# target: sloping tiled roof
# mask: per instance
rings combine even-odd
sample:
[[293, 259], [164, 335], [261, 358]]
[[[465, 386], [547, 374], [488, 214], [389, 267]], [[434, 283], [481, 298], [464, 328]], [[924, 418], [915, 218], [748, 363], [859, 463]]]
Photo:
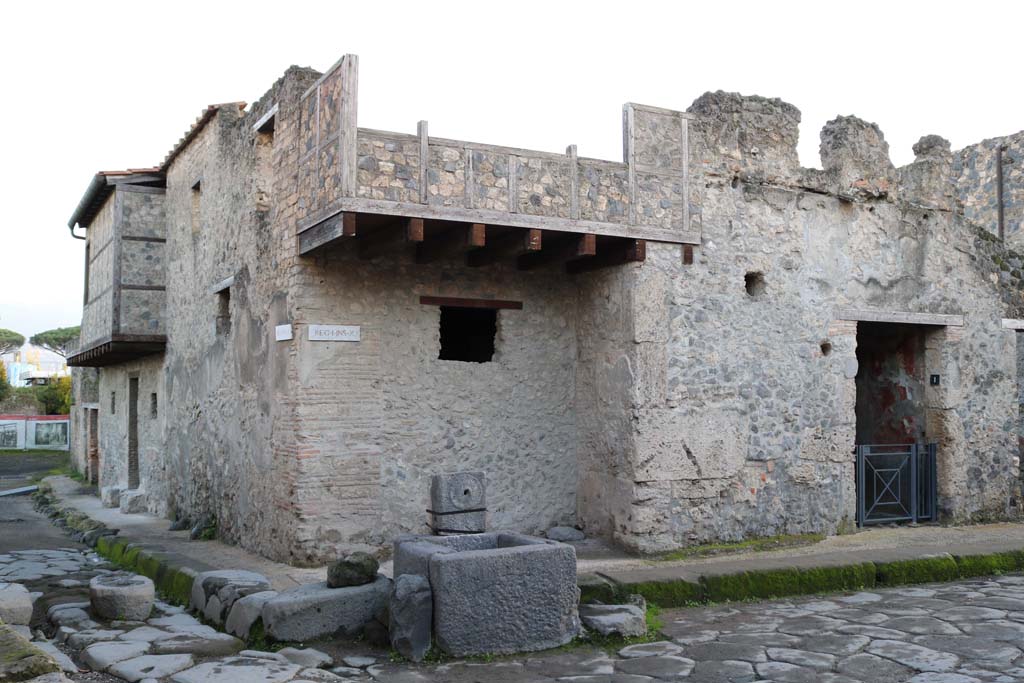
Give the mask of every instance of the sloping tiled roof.
[[176, 144], [167, 155], [159, 167], [160, 172], [165, 172], [173, 161], [201, 131], [205, 126], [215, 115], [220, 108], [235, 106], [241, 111], [247, 106], [247, 102], [228, 102], [230, 103], [212, 104], [207, 106], [186, 133]]
[[68, 222], [68, 227], [73, 229], [76, 224], [85, 227], [93, 220], [105, 201], [112, 191], [118, 180], [127, 181], [126, 176], [138, 175], [140, 181], [151, 182], [156, 179], [151, 176], [162, 176], [173, 161], [214, 117], [222, 107], [237, 107], [240, 112], [248, 105], [244, 102], [231, 102], [226, 103], [208, 105], [184, 135], [169, 152], [160, 165], [152, 168], [99, 171], [92, 179], [83, 196]]
[[76, 224], [86, 228], [91, 222], [113, 190], [118, 180], [128, 180], [128, 176], [137, 176], [140, 181], [152, 182], [162, 175], [161, 170], [155, 166], [151, 168], [101, 171], [94, 175], [80, 201], [68, 222], [68, 227], [73, 229]]

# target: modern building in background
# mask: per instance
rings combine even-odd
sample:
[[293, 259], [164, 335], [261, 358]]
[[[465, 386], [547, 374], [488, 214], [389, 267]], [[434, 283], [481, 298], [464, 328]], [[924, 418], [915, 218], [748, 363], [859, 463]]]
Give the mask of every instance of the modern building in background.
[[4, 366], [9, 383], [15, 387], [45, 385], [51, 377], [64, 377], [70, 374], [66, 360], [58, 354], [43, 348], [34, 346], [26, 343], [22, 348], [14, 352], [0, 355], [0, 361]]
[[402, 133], [377, 130], [358, 120], [358, 61], [348, 55], [324, 74], [294, 66], [254, 104], [210, 105], [158, 167], [96, 174], [68, 223], [83, 243], [87, 268], [80, 348], [68, 360], [79, 369], [73, 418], [74, 458], [100, 486], [134, 490], [153, 513], [196, 520], [211, 516], [223, 538], [276, 559], [315, 564], [353, 545], [383, 545], [400, 532], [426, 532], [430, 475], [455, 471], [485, 472], [489, 526], [531, 532], [571, 523], [630, 550], [653, 553], [697, 543], [782, 534], [842, 532], [862, 523], [1012, 519], [1020, 514], [1021, 375], [1024, 369], [1021, 233], [1024, 133], [954, 151], [937, 135], [920, 139], [913, 164], [894, 169], [880, 128], [854, 117], [838, 117], [821, 130], [822, 170], [801, 168], [796, 156], [800, 111], [781, 100], [708, 92], [684, 112], [634, 104], [623, 107], [623, 160], [519, 149], [431, 136], [424, 121]]

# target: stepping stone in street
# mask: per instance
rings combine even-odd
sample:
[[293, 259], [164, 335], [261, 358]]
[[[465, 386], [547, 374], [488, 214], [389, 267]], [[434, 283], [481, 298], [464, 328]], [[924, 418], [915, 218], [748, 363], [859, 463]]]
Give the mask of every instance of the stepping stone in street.
[[623, 660], [616, 663], [615, 667], [617, 672], [662, 679], [671, 680], [688, 676], [692, 671], [695, 665], [693, 660], [681, 656], [667, 655], [635, 658]]
[[677, 655], [682, 653], [683, 648], [669, 641], [656, 641], [658, 642], [645, 643], [624, 647], [617, 652], [619, 656], [625, 658], [632, 658], [665, 655]]
[[183, 654], [175, 655], [146, 655], [122, 661], [108, 668], [108, 672], [131, 683], [150, 678], [160, 679], [191, 667], [194, 663], [191, 655]]
[[150, 617], [155, 599], [155, 588], [152, 580], [143, 576], [125, 573], [96, 576], [90, 582], [89, 591], [92, 608], [99, 616], [112, 620], [144, 620]]
[[956, 668], [960, 662], [959, 657], [949, 653], [941, 652], [915, 644], [891, 640], [875, 640], [868, 647], [868, 652], [891, 660], [919, 671], [946, 672]]

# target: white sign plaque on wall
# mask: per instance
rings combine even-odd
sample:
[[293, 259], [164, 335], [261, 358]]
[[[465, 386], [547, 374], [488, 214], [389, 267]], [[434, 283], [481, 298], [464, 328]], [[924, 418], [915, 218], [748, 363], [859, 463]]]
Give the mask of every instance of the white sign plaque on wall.
[[278, 341], [292, 340], [293, 336], [292, 328], [291, 324], [275, 325], [275, 339]]
[[326, 341], [359, 342], [361, 339], [361, 327], [357, 325], [314, 325], [312, 324], [308, 326], [308, 341]]

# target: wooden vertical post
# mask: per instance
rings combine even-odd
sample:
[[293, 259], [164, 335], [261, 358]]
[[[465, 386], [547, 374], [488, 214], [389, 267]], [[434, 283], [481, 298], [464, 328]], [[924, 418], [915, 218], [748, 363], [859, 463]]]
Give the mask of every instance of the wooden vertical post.
[[427, 203], [428, 172], [427, 174], [429, 154], [428, 121], [422, 120], [417, 123], [417, 131], [419, 138], [420, 161], [419, 170], [419, 201], [422, 205]]
[[358, 56], [350, 54], [344, 56], [339, 67], [342, 86], [339, 107], [339, 187], [341, 196], [354, 197], [357, 193], [357, 163], [358, 159], [357, 132]]
[[514, 214], [518, 212], [518, 156], [514, 154], [509, 154], [508, 163], [508, 184], [509, 206], [509, 212]]
[[577, 145], [568, 145], [566, 152], [568, 157], [570, 178], [570, 219], [579, 219], [580, 215], [579, 194], [578, 190], [579, 184], [577, 154]]
[[623, 109], [624, 129], [624, 161], [627, 166], [629, 202], [629, 223], [634, 226], [637, 221], [637, 196], [635, 160], [635, 112], [632, 105], [626, 104]]

